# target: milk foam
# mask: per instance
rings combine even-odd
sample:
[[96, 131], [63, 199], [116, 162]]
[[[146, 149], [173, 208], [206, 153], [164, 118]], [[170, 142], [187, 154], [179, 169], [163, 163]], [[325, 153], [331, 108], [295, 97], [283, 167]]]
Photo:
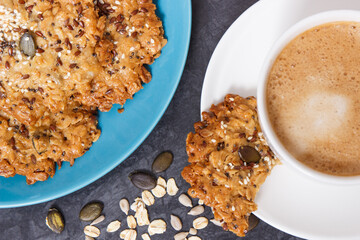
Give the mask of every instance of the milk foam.
[[291, 154], [305, 164], [319, 171], [330, 174], [347, 176], [352, 175], [360, 175], [360, 96], [358, 92], [360, 88], [360, 24], [352, 22], [338, 22], [319, 26], [302, 34], [297, 37], [285, 47], [276, 60], [268, 77], [267, 96], [267, 104], [270, 120], [278, 137]]

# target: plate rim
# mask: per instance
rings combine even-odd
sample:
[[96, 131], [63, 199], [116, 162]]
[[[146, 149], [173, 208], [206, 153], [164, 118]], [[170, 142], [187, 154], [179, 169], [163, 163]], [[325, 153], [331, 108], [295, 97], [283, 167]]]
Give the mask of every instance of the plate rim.
[[187, 23], [186, 30], [187, 28], [185, 38], [186, 38], [185, 49], [180, 58], [182, 62], [178, 69], [179, 73], [174, 84], [170, 87], [168, 96], [164, 100], [164, 104], [160, 111], [150, 124], [146, 131], [144, 131], [134, 145], [130, 148], [127, 151], [123, 156], [117, 159], [113, 164], [109, 164], [105, 169], [98, 174], [93, 176], [86, 181], [73, 187], [68, 188], [67, 190], [63, 191], [37, 199], [24, 201], [20, 200], [13, 203], [6, 203], [2, 204], [0, 201], [0, 209], [15, 208], [29, 206], [46, 202], [63, 197], [70, 194], [75, 192], [91, 184], [98, 180], [111, 171], [129, 157], [144, 141], [150, 134], [154, 129], [163, 116], [168, 107], [172, 100], [177, 89], [184, 71], [188, 56], [191, 36], [192, 28], [192, 0], [182, 0], [183, 4], [187, 5], [186, 18]]

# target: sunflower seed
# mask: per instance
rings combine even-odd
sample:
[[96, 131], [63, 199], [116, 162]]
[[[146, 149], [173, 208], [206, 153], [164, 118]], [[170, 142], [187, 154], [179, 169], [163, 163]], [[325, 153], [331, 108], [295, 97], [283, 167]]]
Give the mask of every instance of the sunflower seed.
[[196, 206], [189, 211], [188, 214], [189, 215], [195, 216], [203, 213], [204, 211], [204, 207], [201, 205], [197, 205], [199, 206]]
[[174, 178], [170, 178], [167, 183], [167, 193], [171, 196], [172, 196], [176, 195], [179, 189], [177, 186]]
[[258, 224], [259, 222], [259, 218], [258, 218], [253, 214], [252, 213], [249, 217], [248, 222], [249, 226], [248, 227], [248, 231], [250, 231], [255, 228]]
[[197, 236], [192, 236], [187, 239], [189, 240], [201, 240], [201, 238]]
[[134, 216], [133, 215], [129, 215], [128, 217], [127, 215], [127, 221], [128, 227], [132, 229], [136, 228], [137, 224]]
[[156, 219], [158, 220], [154, 220], [149, 224], [148, 229], [148, 233], [151, 235], [149, 236], [156, 234], [161, 234], [165, 232], [166, 230], [166, 223], [165, 221], [161, 219]]
[[158, 185], [153, 189], [151, 191], [155, 197], [159, 198], [163, 197], [166, 193], [166, 192], [165, 188], [160, 185]]
[[87, 225], [86, 227], [85, 225], [84, 231], [85, 235], [96, 238], [100, 236], [100, 231], [97, 227], [89, 225]]
[[154, 175], [148, 172], [142, 171], [134, 171], [136, 172], [132, 172], [129, 176], [129, 178], [134, 185], [139, 188], [143, 190], [150, 190], [156, 187], [156, 181], [157, 181]]
[[211, 219], [210, 221], [215, 225], [221, 227], [222, 227], [222, 226], [221, 222], [215, 219]]
[[130, 230], [131, 229], [126, 229], [122, 231], [121, 231], [119, 236], [120, 236], [121, 239], [125, 239], [125, 237]]
[[52, 209], [49, 209], [46, 219], [46, 224], [52, 231], [56, 233], [60, 233], [63, 231], [64, 227], [64, 222], [62, 214], [55, 208], [50, 208]]
[[103, 204], [99, 202], [90, 202], [83, 207], [80, 212], [79, 215], [80, 220], [85, 221], [92, 221], [99, 217], [103, 209]]
[[156, 173], [159, 173], [165, 171], [171, 164], [173, 160], [173, 155], [171, 152], [167, 151], [166, 152], [160, 153], [155, 159], [152, 165], [152, 171]]
[[136, 230], [132, 229], [130, 229], [126, 234], [124, 239], [127, 240], [136, 240], [137, 234]]
[[149, 235], [150, 234], [145, 233], [141, 235], [141, 236], [143, 240], [151, 240], [151, 239]]
[[198, 234], [197, 233], [197, 230], [194, 228], [190, 228], [189, 230], [189, 234], [194, 235]]
[[129, 203], [127, 199], [124, 198], [120, 200], [119, 205], [121, 210], [127, 215], [128, 215], [129, 209]]
[[121, 222], [117, 220], [110, 222], [107, 227], [106, 231], [109, 232], [114, 232], [120, 229], [121, 225]]
[[157, 181], [157, 185], [159, 185], [165, 188], [167, 187], [166, 184], [167, 186], [166, 181], [164, 178], [160, 177], [158, 177]]
[[201, 229], [205, 228], [208, 224], [208, 219], [204, 217], [198, 217], [200, 218], [196, 218], [193, 222], [193, 227], [198, 230]]
[[136, 212], [135, 217], [137, 221], [137, 223], [140, 227], [141, 226], [149, 225], [150, 223], [148, 215], [148, 212], [146, 208], [143, 208], [143, 209]]
[[146, 190], [142, 192], [142, 199], [144, 203], [148, 206], [150, 206], [154, 204], [155, 203], [155, 199], [151, 192], [147, 190]]
[[185, 194], [181, 194], [178, 199], [181, 204], [187, 207], [193, 207], [191, 199]]
[[91, 223], [90, 225], [94, 225], [98, 224], [104, 220], [105, 220], [105, 216], [103, 215], [101, 215], [92, 222]]
[[188, 232], [181, 232], [177, 233], [174, 237], [174, 240], [182, 240], [186, 239], [186, 238], [188, 234]]
[[182, 226], [182, 222], [181, 222], [180, 218], [174, 215], [169, 216], [171, 217], [170, 220], [171, 226], [177, 231], [181, 230]]

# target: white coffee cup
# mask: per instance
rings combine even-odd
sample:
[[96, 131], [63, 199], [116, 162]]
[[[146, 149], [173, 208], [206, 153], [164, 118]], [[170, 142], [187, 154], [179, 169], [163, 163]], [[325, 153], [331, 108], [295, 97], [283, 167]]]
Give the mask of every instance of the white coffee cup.
[[320, 181], [332, 184], [360, 184], [360, 176], [338, 176], [321, 173], [305, 165], [293, 157], [286, 149], [280, 141], [275, 133], [268, 116], [266, 100], [266, 92], [268, 76], [274, 62], [284, 47], [294, 38], [307, 30], [322, 24], [340, 21], [351, 21], [360, 22], [360, 11], [350, 10], [337, 10], [333, 11], [329, 11], [316, 14], [306, 18], [298, 22], [285, 32], [276, 42], [271, 49], [266, 57], [259, 75], [259, 82], [257, 90], [258, 112], [261, 127], [265, 137], [270, 147], [283, 163], [287, 164], [301, 172]]

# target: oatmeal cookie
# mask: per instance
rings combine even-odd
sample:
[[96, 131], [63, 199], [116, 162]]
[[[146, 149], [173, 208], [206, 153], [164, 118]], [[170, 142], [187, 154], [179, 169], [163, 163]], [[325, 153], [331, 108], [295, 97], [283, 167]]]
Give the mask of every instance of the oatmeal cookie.
[[[260, 186], [265, 180], [274, 166], [279, 162], [266, 143], [261, 132], [256, 109], [256, 98], [250, 97], [245, 99], [237, 95], [230, 94], [225, 97], [224, 102], [212, 106], [209, 112], [202, 112], [203, 121], [194, 124], [195, 133], [189, 133], [186, 142], [187, 149], [190, 165], [185, 167], [182, 173], [183, 178], [190, 183], [192, 187], [187, 191], [191, 197], [202, 199], [206, 205], [212, 207], [215, 219], [220, 221], [224, 230], [229, 230], [240, 236], [244, 236], [248, 228], [248, 218], [252, 212], [256, 210], [257, 206], [254, 200]], [[251, 151], [253, 156], [244, 156]]]
[[55, 113], [47, 112], [33, 125], [28, 126], [19, 122], [16, 118], [9, 116], [0, 111], [0, 176], [11, 177], [17, 174], [24, 175], [28, 184], [32, 184], [38, 181], [45, 181], [49, 176], [53, 176], [55, 172], [55, 162], [61, 169], [62, 162], [66, 161], [73, 165], [74, 159], [83, 155], [100, 136], [100, 130], [97, 129], [97, 122], [96, 111], [74, 105], [68, 107], [65, 112]]

